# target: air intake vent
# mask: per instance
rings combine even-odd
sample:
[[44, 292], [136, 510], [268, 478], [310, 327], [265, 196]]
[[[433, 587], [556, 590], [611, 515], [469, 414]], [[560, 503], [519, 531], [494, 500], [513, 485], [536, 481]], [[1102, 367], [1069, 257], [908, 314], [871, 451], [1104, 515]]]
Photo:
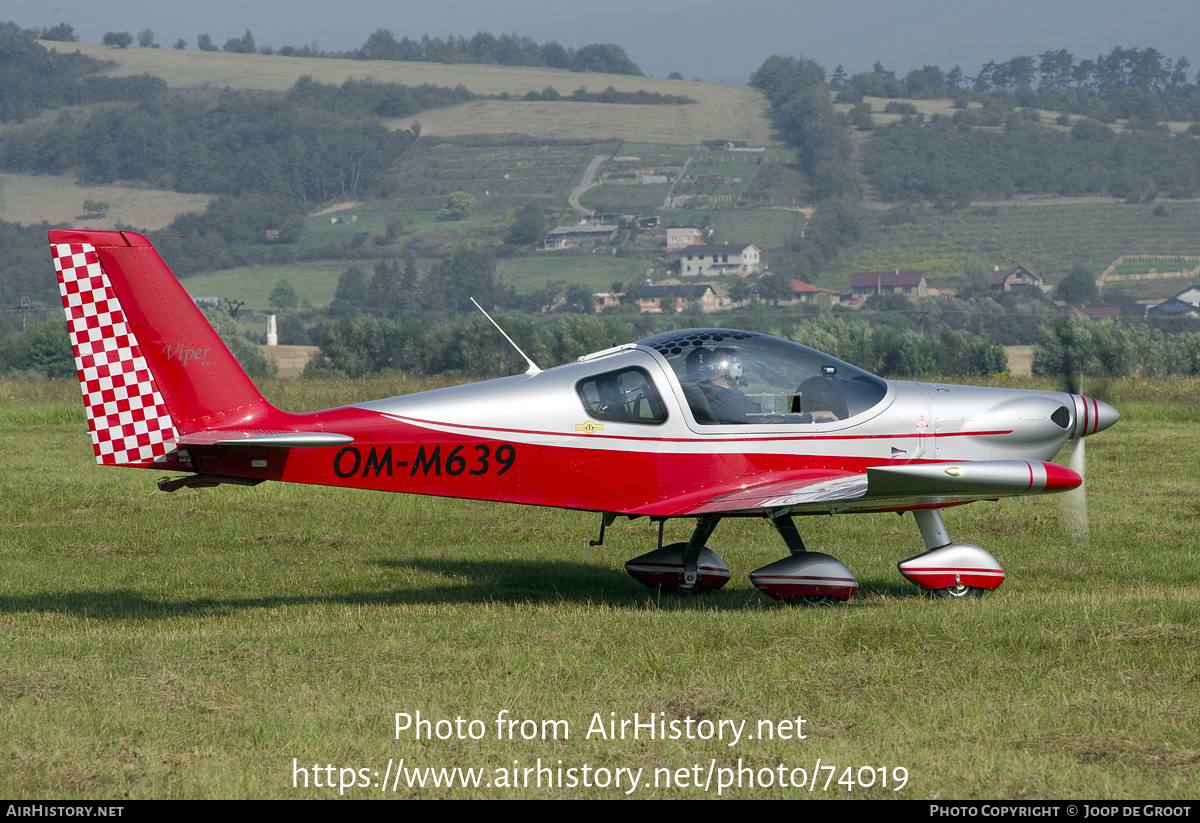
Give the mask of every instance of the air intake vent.
[[1065, 406], [1060, 406], [1051, 416], [1052, 421], [1061, 428], [1066, 429], [1070, 426], [1071, 418], [1070, 410]]

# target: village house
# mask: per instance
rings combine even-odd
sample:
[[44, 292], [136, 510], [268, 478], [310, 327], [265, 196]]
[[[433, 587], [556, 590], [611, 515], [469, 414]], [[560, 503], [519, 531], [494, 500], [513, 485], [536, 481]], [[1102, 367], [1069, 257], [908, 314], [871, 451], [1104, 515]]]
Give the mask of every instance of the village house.
[[717, 310], [721, 302], [712, 286], [708, 284], [676, 284], [674, 285], [645, 286], [638, 301], [639, 309], [645, 313], [661, 313], [669, 311], [682, 312], [688, 303], [697, 303], [702, 311], [709, 312]]
[[688, 246], [701, 243], [703, 239], [703, 234], [699, 229], [689, 227], [687, 228], [670, 228], [666, 229], [667, 244], [668, 249], [682, 249]]
[[549, 250], [569, 248], [584, 244], [600, 245], [611, 240], [616, 234], [618, 227], [612, 224], [559, 226], [549, 232], [546, 238], [544, 247]]
[[991, 288], [996, 291], [1019, 293], [1028, 289], [1035, 288], [1045, 291], [1045, 285], [1044, 278], [1035, 269], [1023, 264], [1011, 270], [1000, 270], [998, 266], [994, 267], [990, 280]]
[[840, 301], [841, 294], [834, 290], [819, 288], [792, 278], [791, 282], [794, 299], [799, 302], [818, 302], [836, 306]]
[[625, 293], [623, 292], [604, 292], [602, 293], [596, 293], [593, 295], [597, 302], [596, 311], [598, 312], [605, 308], [616, 307], [620, 306]]
[[856, 299], [864, 299], [873, 295], [903, 294], [913, 300], [929, 296], [924, 271], [904, 271], [896, 270], [891, 272], [867, 272], [852, 274], [850, 278], [852, 296]]
[[697, 245], [683, 249], [680, 256], [679, 273], [684, 276], [710, 276], [733, 275], [744, 276], [761, 273], [761, 251], [752, 244]]
[[1185, 316], [1200, 313], [1200, 287], [1192, 286], [1186, 290], [1148, 309], [1148, 314], [1163, 316]]

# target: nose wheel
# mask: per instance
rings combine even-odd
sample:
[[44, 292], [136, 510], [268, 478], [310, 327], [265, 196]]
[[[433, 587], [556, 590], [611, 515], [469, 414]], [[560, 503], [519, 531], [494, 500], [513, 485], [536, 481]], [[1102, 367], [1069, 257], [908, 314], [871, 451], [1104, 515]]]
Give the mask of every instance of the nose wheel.
[[997, 561], [986, 551], [974, 545], [952, 543], [938, 509], [913, 511], [928, 551], [897, 563], [902, 575], [918, 585], [931, 597], [941, 599], [979, 598], [987, 591], [994, 590], [1004, 582], [1005, 576]]
[[939, 599], [978, 598], [982, 597], [986, 590], [983, 587], [964, 585], [959, 580], [954, 586], [931, 589], [926, 594], [932, 598]]

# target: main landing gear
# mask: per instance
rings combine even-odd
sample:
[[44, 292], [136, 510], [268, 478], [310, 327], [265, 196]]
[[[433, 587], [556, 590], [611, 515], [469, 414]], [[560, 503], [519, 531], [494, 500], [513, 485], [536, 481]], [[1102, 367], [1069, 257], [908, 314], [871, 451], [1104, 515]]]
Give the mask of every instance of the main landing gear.
[[731, 577], [731, 572], [721, 558], [704, 544], [719, 522], [719, 517], [701, 518], [687, 543], [676, 543], [662, 547], [663, 521], [659, 520], [659, 549], [628, 561], [625, 565], [627, 572], [645, 585], [683, 595], [703, 594], [723, 587]]
[[[952, 543], [938, 509], [913, 511], [928, 551], [897, 563], [900, 573], [935, 598], [977, 597], [998, 587], [1005, 579], [1003, 571], [991, 555], [975, 545]], [[790, 513], [783, 511], [767, 515], [791, 552], [789, 556], [750, 573], [752, 583], [771, 598], [799, 606], [824, 606], [851, 599], [859, 584], [846, 566], [830, 555], [807, 550]], [[662, 546], [663, 520], [659, 521], [659, 548], [625, 563], [627, 572], [646, 586], [682, 595], [702, 594], [725, 586], [732, 574], [722, 559], [705, 544], [720, 521], [719, 515], [700, 519], [689, 541]], [[591, 545], [602, 545], [605, 528], [616, 516], [605, 514], [599, 539]]]

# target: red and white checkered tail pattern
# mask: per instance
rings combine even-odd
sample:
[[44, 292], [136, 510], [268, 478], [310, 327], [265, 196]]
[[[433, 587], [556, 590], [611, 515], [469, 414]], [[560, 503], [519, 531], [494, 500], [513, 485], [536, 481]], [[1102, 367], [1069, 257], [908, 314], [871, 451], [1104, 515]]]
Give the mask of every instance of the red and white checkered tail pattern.
[[178, 434], [174, 423], [95, 250], [91, 244], [57, 244], [52, 249], [97, 462], [106, 465], [147, 465], [173, 448]]

